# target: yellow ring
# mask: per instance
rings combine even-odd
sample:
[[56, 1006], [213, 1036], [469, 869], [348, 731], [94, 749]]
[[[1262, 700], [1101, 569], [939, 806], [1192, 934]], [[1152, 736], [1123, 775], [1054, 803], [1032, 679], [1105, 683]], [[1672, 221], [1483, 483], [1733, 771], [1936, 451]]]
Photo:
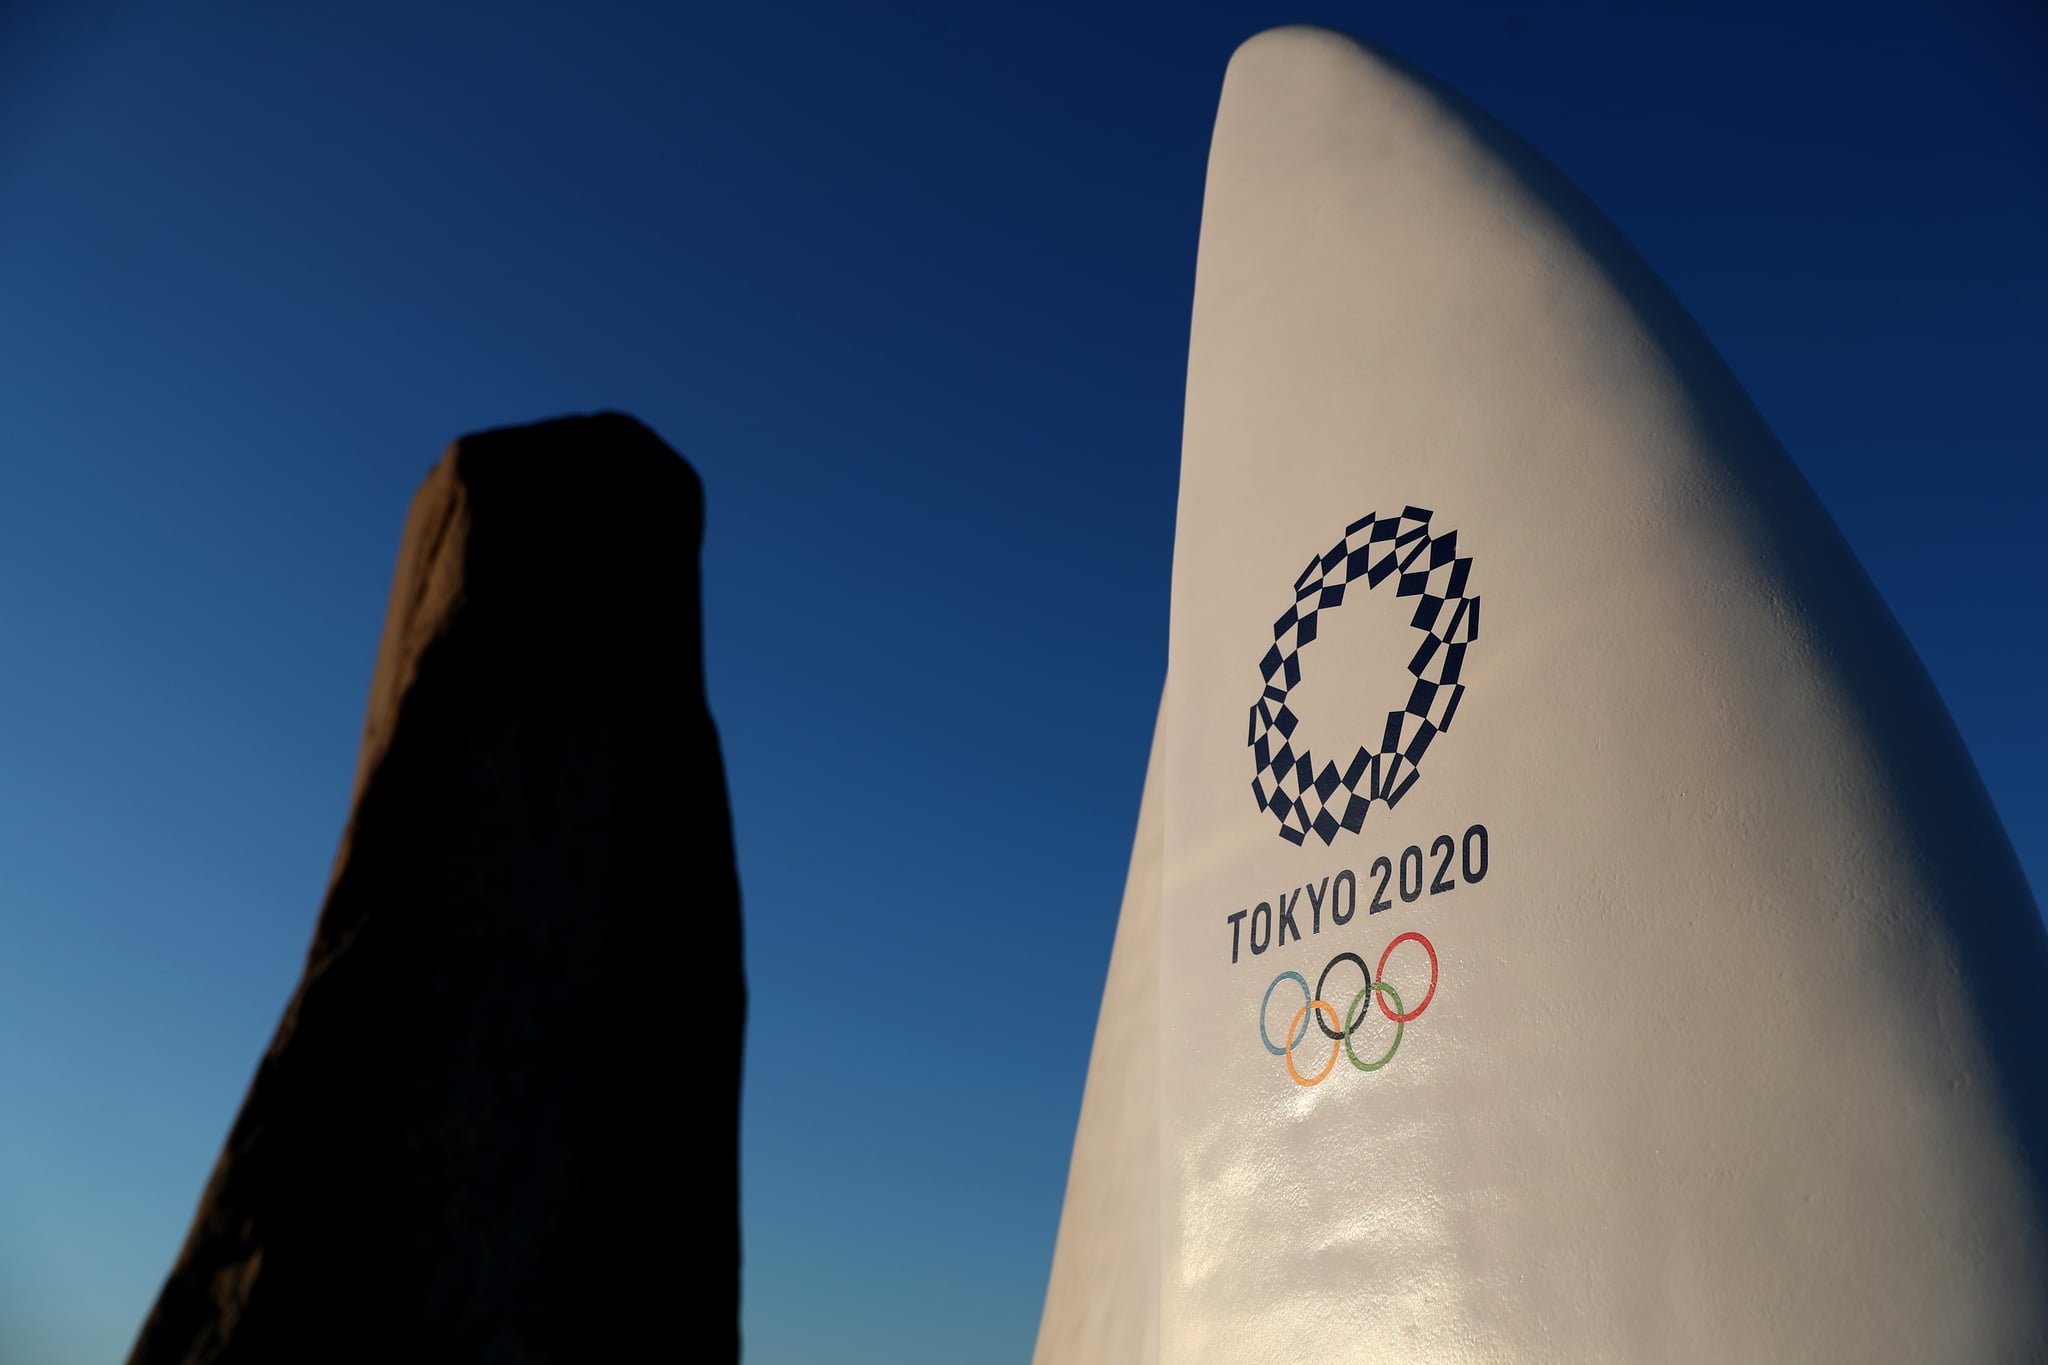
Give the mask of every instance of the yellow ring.
[[1324, 1068], [1312, 1080], [1304, 1079], [1294, 1067], [1292, 1059], [1293, 1037], [1297, 1026], [1303, 1022], [1309, 1008], [1321, 1009], [1329, 1018], [1332, 1025], [1341, 1031], [1343, 1026], [1333, 1007], [1324, 1001], [1315, 1000], [1297, 1010], [1287, 1029], [1288, 1042], [1284, 1052], [1287, 1069], [1295, 1082], [1303, 1087], [1311, 1087], [1321, 1082], [1330, 1074], [1343, 1044], [1341, 1040], [1333, 1042], [1331, 1055]]

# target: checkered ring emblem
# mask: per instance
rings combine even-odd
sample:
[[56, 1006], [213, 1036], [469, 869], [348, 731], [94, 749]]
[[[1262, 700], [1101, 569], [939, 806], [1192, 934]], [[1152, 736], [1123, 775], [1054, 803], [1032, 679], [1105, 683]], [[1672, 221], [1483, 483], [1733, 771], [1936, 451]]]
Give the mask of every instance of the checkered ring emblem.
[[[1395, 807], [1420, 778], [1420, 763], [1436, 736], [1449, 730], [1465, 689], [1460, 680], [1467, 650], [1478, 637], [1480, 599], [1468, 592], [1472, 560], [1458, 554], [1457, 531], [1432, 532], [1430, 510], [1408, 505], [1396, 516], [1367, 515], [1350, 524], [1335, 546], [1311, 559], [1295, 582], [1293, 603], [1274, 624], [1274, 643], [1258, 664], [1264, 688], [1250, 709], [1248, 744], [1256, 761], [1252, 788], [1258, 807], [1276, 818], [1281, 836], [1299, 846], [1312, 833], [1328, 845], [1341, 829], [1357, 833], [1375, 800]], [[1334, 759], [1322, 761], [1291, 743], [1298, 723], [1288, 698], [1302, 677], [1302, 651], [1316, 639], [1318, 613], [1340, 607], [1346, 596], [1376, 589], [1393, 578], [1396, 597], [1419, 599], [1410, 622], [1421, 638], [1407, 669], [1415, 681], [1404, 705], [1388, 712], [1376, 752], [1361, 744], [1341, 770]]]

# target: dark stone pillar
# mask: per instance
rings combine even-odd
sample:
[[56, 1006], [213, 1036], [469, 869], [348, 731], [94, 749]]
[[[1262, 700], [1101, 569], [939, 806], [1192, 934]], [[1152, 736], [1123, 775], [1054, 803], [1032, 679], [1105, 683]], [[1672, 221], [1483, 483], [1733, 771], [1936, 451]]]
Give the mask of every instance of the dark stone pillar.
[[698, 556], [704, 503], [694, 472], [633, 419], [607, 413], [485, 433], [455, 443], [413, 499], [371, 693], [351, 816], [303, 975], [219, 1158], [185, 1245], [131, 1355], [132, 1365], [733, 1360], [738, 1356], [737, 1114], [745, 1005], [738, 893], [721, 761], [702, 681]]

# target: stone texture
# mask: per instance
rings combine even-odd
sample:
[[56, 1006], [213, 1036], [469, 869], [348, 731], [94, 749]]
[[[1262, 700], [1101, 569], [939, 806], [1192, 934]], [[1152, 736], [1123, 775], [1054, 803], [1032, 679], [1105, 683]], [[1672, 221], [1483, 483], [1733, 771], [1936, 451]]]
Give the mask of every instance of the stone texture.
[[334, 1361], [534, 1362], [738, 1357], [737, 1110], [745, 1007], [738, 894], [721, 759], [703, 688], [698, 566], [703, 494], [689, 466], [637, 421], [609, 413], [483, 433], [454, 444], [413, 499], [373, 682], [351, 815], [305, 969], [202, 1197], [190, 1234], [131, 1356], [132, 1365]]

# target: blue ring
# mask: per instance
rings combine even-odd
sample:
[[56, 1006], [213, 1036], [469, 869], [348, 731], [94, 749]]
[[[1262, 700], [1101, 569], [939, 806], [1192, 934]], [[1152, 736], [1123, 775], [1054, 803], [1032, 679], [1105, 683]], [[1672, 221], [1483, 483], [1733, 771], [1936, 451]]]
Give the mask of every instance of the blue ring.
[[1302, 975], [1293, 971], [1286, 971], [1277, 976], [1269, 986], [1260, 1006], [1259, 1023], [1261, 1040], [1268, 1051], [1277, 1056], [1285, 1056], [1288, 1049], [1272, 1044], [1265, 1028], [1265, 1014], [1272, 992], [1282, 981], [1290, 978], [1296, 981], [1304, 995], [1304, 1016], [1300, 1035], [1293, 1039], [1290, 1046], [1299, 1044], [1307, 1035], [1307, 1014], [1312, 1013], [1312, 999], [1309, 986]]

